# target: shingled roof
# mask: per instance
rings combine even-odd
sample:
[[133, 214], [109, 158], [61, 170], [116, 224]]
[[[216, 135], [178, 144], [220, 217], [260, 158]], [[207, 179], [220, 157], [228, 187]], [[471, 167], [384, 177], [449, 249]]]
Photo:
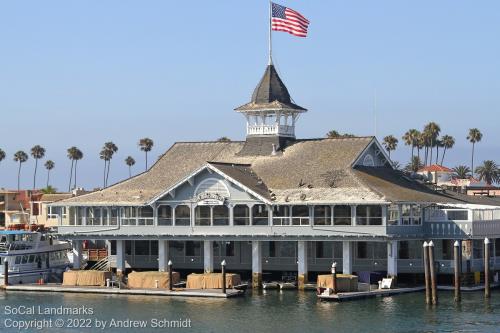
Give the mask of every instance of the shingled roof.
[[292, 101], [288, 90], [279, 76], [273, 64], [268, 65], [264, 74], [254, 91], [250, 102], [235, 109], [237, 111], [259, 111], [263, 110], [267, 111], [272, 110], [281, 110], [285, 109], [301, 111], [306, 111], [306, 109], [295, 104]]
[[373, 136], [360, 138], [343, 138], [298, 140], [276, 155], [264, 155], [244, 156], [238, 154], [245, 142], [185, 142], [175, 143], [157, 162], [149, 171], [105, 189], [58, 202], [58, 205], [108, 205], [112, 206], [147, 205], [164, 193], [178, 186], [194, 173], [206, 166], [215, 168], [240, 184], [269, 201], [294, 204], [306, 203], [358, 203], [410, 202], [465, 203], [465, 199], [439, 193], [425, 186], [406, 178], [399, 172], [387, 167], [353, 167], [353, 163], [374, 140]]

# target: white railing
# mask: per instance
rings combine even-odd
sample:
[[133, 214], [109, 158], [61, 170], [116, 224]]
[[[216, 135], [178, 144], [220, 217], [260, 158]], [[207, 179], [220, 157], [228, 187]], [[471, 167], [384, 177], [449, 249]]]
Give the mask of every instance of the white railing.
[[262, 124], [260, 125], [247, 125], [247, 134], [250, 135], [262, 135], [277, 134], [293, 136], [294, 134], [294, 126], [284, 125], [279, 125], [275, 124], [271, 125]]

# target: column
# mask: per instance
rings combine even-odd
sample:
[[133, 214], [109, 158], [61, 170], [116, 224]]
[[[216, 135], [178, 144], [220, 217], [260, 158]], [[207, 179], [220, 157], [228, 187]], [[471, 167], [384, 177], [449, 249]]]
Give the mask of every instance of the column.
[[125, 272], [126, 268], [125, 263], [125, 240], [116, 240], [116, 271], [118, 276], [122, 276]]
[[212, 273], [214, 270], [214, 266], [213, 245], [213, 241], [204, 240], [204, 272], [207, 273]]
[[342, 242], [343, 246], [343, 274], [352, 274], [352, 264], [353, 260], [352, 255], [353, 257], [352, 244], [354, 242], [348, 241], [344, 241]]
[[356, 216], [356, 207], [358, 206], [354, 205], [351, 205], [351, 225], [357, 225]]
[[80, 269], [81, 267], [83, 255], [83, 245], [81, 240], [73, 240], [72, 243], [73, 264], [73, 269]]
[[262, 284], [262, 246], [261, 241], [252, 241], [252, 287], [255, 288], [260, 288]]
[[308, 282], [307, 276], [308, 270], [307, 260], [308, 254], [307, 248], [308, 244], [308, 242], [304, 241], [298, 241], [298, 285], [299, 289], [304, 289], [304, 285]]
[[232, 226], [234, 225], [234, 206], [233, 204], [229, 204], [228, 206], [229, 214], [229, 225]]
[[168, 271], [169, 251], [169, 242], [166, 240], [159, 240], [158, 243], [158, 270], [161, 272], [166, 272]]
[[[105, 243], [106, 248], [107, 252], [107, 256], [109, 257], [111, 255], [112, 245], [110, 240], [106, 240]], [[108, 259], [109, 261], [109, 258]]]
[[387, 273], [388, 277], [396, 278], [397, 277], [397, 273], [398, 267], [397, 268], [398, 248], [398, 241], [394, 240], [392, 240], [387, 242]]

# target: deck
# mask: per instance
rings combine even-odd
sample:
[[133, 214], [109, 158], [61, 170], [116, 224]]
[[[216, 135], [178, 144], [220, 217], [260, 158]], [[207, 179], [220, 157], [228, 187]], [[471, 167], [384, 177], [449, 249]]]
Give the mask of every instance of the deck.
[[198, 297], [221, 298], [230, 298], [240, 296], [244, 294], [244, 290], [227, 289], [225, 295], [221, 289], [193, 289], [175, 288], [171, 291], [164, 289], [126, 289], [103, 287], [86, 287], [64, 286], [57, 284], [36, 285], [34, 284], [26, 284], [24, 285], [13, 285], [4, 287], [2, 288], [8, 292], [14, 291], [33, 292], [55, 292], [78, 293], [105, 294], [134, 295], [170, 296], [179, 297]]

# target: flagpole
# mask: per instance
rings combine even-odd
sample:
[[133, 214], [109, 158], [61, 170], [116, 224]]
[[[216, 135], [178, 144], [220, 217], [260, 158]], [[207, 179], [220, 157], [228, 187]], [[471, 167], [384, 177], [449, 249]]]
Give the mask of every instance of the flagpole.
[[272, 1], [270, 0], [269, 3], [269, 29], [268, 44], [269, 52], [268, 65], [272, 65]]

